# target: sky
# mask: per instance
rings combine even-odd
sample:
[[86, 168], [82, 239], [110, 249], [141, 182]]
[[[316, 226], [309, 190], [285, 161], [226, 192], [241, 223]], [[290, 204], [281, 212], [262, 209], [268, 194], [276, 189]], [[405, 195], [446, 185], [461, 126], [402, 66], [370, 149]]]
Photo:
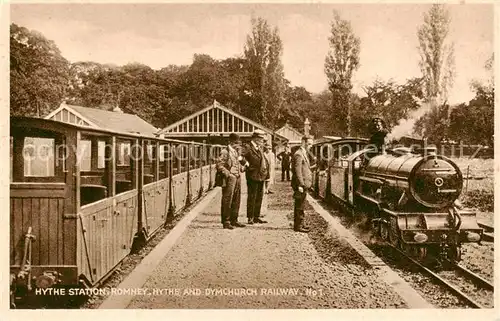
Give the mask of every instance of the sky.
[[[392, 79], [400, 84], [409, 78], [420, 76], [417, 30], [423, 21], [423, 14], [430, 8], [430, 4], [247, 4], [240, 3], [224, 4], [170, 4], [166, 3], [146, 4], [11, 4], [11, 22], [42, 33], [57, 44], [63, 56], [71, 62], [90, 61], [123, 65], [132, 62], [143, 63], [157, 70], [170, 64], [191, 64], [194, 54], [203, 53], [217, 59], [222, 59], [242, 55], [246, 37], [251, 30], [250, 20], [252, 16], [265, 18], [273, 26], [278, 27], [284, 50], [282, 59], [286, 78], [295, 86], [303, 86], [311, 92], [319, 92], [327, 88], [327, 80], [324, 71], [324, 63], [328, 48], [328, 39], [333, 10], [337, 10], [342, 18], [350, 21], [354, 32], [361, 40], [360, 66], [353, 76], [354, 92], [364, 95], [363, 86], [372, 84], [375, 79], [387, 80]], [[449, 95], [449, 103], [467, 102], [474, 96], [469, 84], [473, 79], [485, 79], [488, 75], [484, 68], [484, 64], [494, 51], [493, 31], [494, 15], [493, 4], [448, 4], [451, 20], [449, 39], [455, 45], [456, 74], [455, 83]]]

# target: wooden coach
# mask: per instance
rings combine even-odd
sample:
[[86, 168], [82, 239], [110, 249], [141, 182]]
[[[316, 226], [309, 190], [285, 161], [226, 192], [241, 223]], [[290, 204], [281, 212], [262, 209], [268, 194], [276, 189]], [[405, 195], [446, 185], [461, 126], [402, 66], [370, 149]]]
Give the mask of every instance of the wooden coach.
[[[368, 140], [363, 138], [339, 138], [341, 139], [322, 140], [315, 143], [312, 149], [318, 163], [318, 168], [314, 180], [314, 188], [316, 195], [324, 199], [332, 196], [341, 199], [346, 199], [348, 194], [354, 192], [352, 180], [348, 180], [349, 175], [347, 175], [355, 169], [349, 167], [349, 163], [346, 158], [353, 153], [362, 150], [368, 144]], [[343, 181], [343, 185], [338, 183]]]
[[30, 290], [36, 287], [44, 288], [56, 285], [77, 285], [94, 286], [103, 280], [130, 251], [139, 247], [145, 242], [166, 222], [172, 219], [176, 213], [212, 187], [215, 177], [215, 165], [210, 155], [219, 155], [220, 146], [178, 141], [129, 133], [123, 133], [91, 128], [55, 121], [36, 118], [11, 117], [10, 251], [11, 279], [16, 287]]

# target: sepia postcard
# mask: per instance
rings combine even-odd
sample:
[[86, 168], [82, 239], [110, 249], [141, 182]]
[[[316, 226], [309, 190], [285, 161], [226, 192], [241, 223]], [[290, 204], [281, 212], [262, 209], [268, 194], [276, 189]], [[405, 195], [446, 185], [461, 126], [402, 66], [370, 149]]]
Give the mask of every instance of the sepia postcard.
[[370, 319], [498, 319], [495, 285], [494, 188], [498, 167], [495, 162], [495, 79], [499, 5], [492, 1], [406, 2], [210, 2], [9, 2], [1, 5], [2, 24], [1, 59], [5, 79], [2, 88], [4, 159], [10, 173], [2, 176], [5, 237], [3, 293], [6, 317], [66, 319], [155, 317], [173, 319], [189, 318]]

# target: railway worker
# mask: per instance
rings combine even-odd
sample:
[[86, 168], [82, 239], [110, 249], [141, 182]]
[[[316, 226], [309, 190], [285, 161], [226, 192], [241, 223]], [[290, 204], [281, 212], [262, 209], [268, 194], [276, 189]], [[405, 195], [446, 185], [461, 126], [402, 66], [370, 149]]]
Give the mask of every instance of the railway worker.
[[235, 227], [244, 227], [245, 225], [238, 222], [241, 194], [241, 173], [245, 170], [241, 163], [243, 159], [239, 154], [238, 150], [241, 143], [240, 137], [236, 133], [231, 133], [229, 137], [229, 143], [227, 149], [222, 149], [221, 153], [216, 165], [218, 170], [224, 175], [225, 183], [222, 187], [221, 210], [221, 218], [224, 229], [232, 229]]
[[264, 137], [265, 133], [261, 130], [256, 129], [253, 134], [250, 143], [244, 145], [242, 149], [242, 155], [248, 163], [246, 170], [247, 188], [247, 212], [248, 224], [261, 223], [268, 223], [261, 218], [261, 211], [264, 189], [264, 182], [270, 177], [269, 168], [270, 168], [269, 163], [263, 152]]
[[377, 150], [378, 154], [379, 154], [383, 153], [385, 145], [385, 141], [386, 137], [388, 134], [388, 132], [385, 125], [383, 120], [379, 117], [376, 117], [372, 119], [370, 133], [371, 131], [371, 136], [369, 142], [369, 144], [371, 144], [375, 146]]
[[369, 142], [369, 147], [373, 148], [373, 151], [366, 154], [365, 161], [366, 162], [373, 157], [377, 155], [383, 154], [385, 151], [385, 147], [386, 143], [385, 141], [388, 134], [385, 124], [382, 118], [378, 117], [374, 117], [370, 124], [370, 130], [371, 136]]
[[290, 166], [291, 162], [292, 154], [288, 145], [288, 143], [285, 143], [285, 149], [283, 152], [279, 153], [277, 157], [281, 162], [281, 167], [282, 173], [281, 175], [282, 181], [285, 181], [285, 177], [287, 181], [290, 181]]
[[304, 212], [304, 208], [307, 192], [312, 186], [312, 174], [310, 160], [308, 155], [309, 151], [313, 144], [313, 140], [311, 136], [303, 136], [301, 142], [301, 146], [294, 154], [292, 160], [292, 187], [294, 191], [294, 231], [307, 233], [309, 230], [304, 224], [305, 213]]

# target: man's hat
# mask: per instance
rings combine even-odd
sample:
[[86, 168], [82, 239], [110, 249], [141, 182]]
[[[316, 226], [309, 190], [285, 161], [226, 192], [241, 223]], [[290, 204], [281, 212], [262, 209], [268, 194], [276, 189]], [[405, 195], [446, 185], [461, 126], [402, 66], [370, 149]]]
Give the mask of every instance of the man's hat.
[[229, 141], [232, 142], [236, 142], [241, 141], [241, 139], [239, 135], [235, 133], [231, 133], [229, 136]]
[[257, 129], [253, 132], [252, 137], [253, 138], [265, 138], [265, 132], [259, 129]]

